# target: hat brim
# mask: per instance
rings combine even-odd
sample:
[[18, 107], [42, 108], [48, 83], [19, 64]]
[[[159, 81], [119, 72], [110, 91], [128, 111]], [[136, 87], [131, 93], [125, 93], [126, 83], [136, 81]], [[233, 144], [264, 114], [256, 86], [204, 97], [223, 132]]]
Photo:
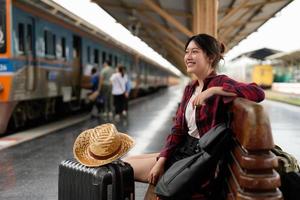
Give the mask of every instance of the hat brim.
[[73, 152], [74, 156], [78, 162], [79, 161], [82, 164], [89, 167], [96, 167], [104, 165], [112, 162], [113, 161], [118, 159], [126, 154], [134, 145], [134, 141], [131, 137], [126, 134], [119, 132], [118, 133], [121, 142], [120, 147], [117, 152], [114, 153], [111, 157], [104, 159], [96, 159], [90, 155], [89, 150], [89, 146], [91, 141], [90, 138], [89, 130], [86, 130], [79, 135], [75, 141], [73, 148]]

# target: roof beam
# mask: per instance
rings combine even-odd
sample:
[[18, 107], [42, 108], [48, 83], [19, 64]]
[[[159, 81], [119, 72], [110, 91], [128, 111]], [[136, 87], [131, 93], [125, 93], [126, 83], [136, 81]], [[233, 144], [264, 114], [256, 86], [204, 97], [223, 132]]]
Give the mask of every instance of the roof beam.
[[[177, 52], [172, 52], [172, 54], [168, 54], [169, 60], [174, 61], [172, 62], [177, 64], [175, 64], [178, 68], [183, 74], [187, 74], [185, 66], [183, 59], [183, 55]], [[165, 44], [167, 45], [170, 43]]]
[[[260, 5], [258, 6], [269, 4], [281, 2], [286, 2], [287, 0], [266, 0], [263, 2], [248, 1], [246, 0], [247, 2], [248, 3], [243, 6], [245, 8], [250, 8], [256, 6], [257, 6]], [[220, 10], [219, 11], [220, 14], [225, 12], [226, 13], [230, 12], [231, 10], [236, 8], [240, 6], [240, 5], [236, 6], [235, 6], [231, 8], [228, 8]], [[290, 1], [292, 0], [289, 0]]]
[[236, 7], [233, 8], [226, 16], [221, 19], [219, 23], [219, 27], [225, 26], [224, 25], [224, 24], [228, 19], [234, 15], [241, 9], [243, 9], [248, 2], [249, 1], [244, 0], [244, 2], [243, 2]]
[[181, 53], [176, 52], [172, 52], [172, 55], [168, 54], [170, 55], [169, 58], [172, 62], [173, 60], [173, 64], [174, 62], [177, 64], [175, 64], [180, 71], [184, 74], [187, 74], [186, 68], [184, 63], [183, 56]]
[[[143, 29], [145, 32], [145, 36], [143, 37], [144, 41], [148, 43], [148, 45], [156, 51], [162, 53], [160, 48], [162, 44], [160, 40], [158, 44], [157, 36], [152, 36], [153, 30], [157, 29], [159, 34], [160, 33], [167, 35], [170, 39], [171, 40], [166, 40], [162, 42], [171, 50], [172, 54], [170, 54], [167, 50], [168, 57], [170, 57], [171, 56], [173, 61], [175, 61], [176, 65], [180, 67], [180, 71], [183, 73], [187, 73], [185, 71], [184, 65], [185, 66], [182, 59], [178, 59], [183, 57], [182, 53], [184, 48], [184, 44], [171, 33], [162, 25], [154, 22], [155, 20], [153, 17], [146, 13], [141, 11], [137, 12], [143, 16], [138, 18], [141, 18], [148, 19], [148, 21], [139, 20], [142, 24]], [[183, 47], [181, 48], [178, 47]]]
[[183, 42], [182, 42], [173, 34], [167, 29], [163, 26], [156, 22], [155, 23], [155, 19], [151, 16], [145, 13], [142, 14], [144, 15], [147, 20], [148, 18], [148, 23], [150, 24], [161, 32], [167, 36], [176, 43], [180, 47], [178, 48], [184, 49], [185, 46]]
[[[249, 8], [245, 9], [245, 14], [241, 16], [237, 22], [245, 21], [248, 20], [246, 21], [251, 21], [257, 14], [258, 13], [260, 12], [263, 6], [264, 5], [258, 5], [253, 8]], [[235, 26], [231, 26], [227, 28], [224, 32], [222, 36], [223, 39], [227, 39], [229, 40], [228, 38], [229, 36], [234, 34], [235, 35], [239, 34], [244, 28], [245, 28], [246, 24], [242, 25], [241, 27], [237, 28], [232, 28]], [[249, 17], [248, 16], [246, 20], [242, 19], [246, 17], [244, 16], [247, 16], [248, 10], [252, 9], [256, 11]], [[236, 30], [238, 31], [235, 31]]]
[[[151, 32], [149, 29], [153, 26], [148, 24], [147, 28], [145, 28], [145, 31], [149, 37], [148, 36], [147, 42], [149, 42], [149, 44], [153, 44], [154, 46], [150, 45], [158, 52], [161, 50], [161, 46], [166, 46], [164, 47], [168, 48], [166, 59], [168, 57], [170, 62], [172, 61], [176, 63], [176, 65], [182, 73], [186, 73], [186, 71], [184, 67], [185, 66], [183, 60], [183, 49], [179, 49], [177, 45], [173, 42], [170, 40], [164, 40], [160, 41], [160, 44], [156, 45], [157, 41], [157, 37], [151, 37]], [[144, 36], [143, 38], [145, 38]]]
[[[287, 0], [265, 0], [264, 2], [260, 2], [250, 1], [248, 2], [250, 3], [245, 6], [246, 8], [249, 7], [264, 6], [267, 4], [269, 4], [281, 2], [287, 2]], [[293, 0], [288, 0], [291, 1]]]
[[[264, 22], [270, 18], [268, 17], [264, 17], [266, 18], [262, 18], [253, 20], [247, 22], [249, 24], [254, 23]], [[245, 24], [246, 22], [242, 21], [237, 21], [232, 23], [231, 22], [230, 26], [240, 26]], [[228, 25], [222, 25], [224, 26], [219, 26], [219, 30], [224, 29], [228, 27]]]
[[165, 11], [162, 9], [151, 0], [144, 0], [144, 3], [166, 20], [175, 26], [176, 30], [177, 29], [189, 37], [193, 35], [193, 33], [184, 26], [169, 14]]
[[[145, 33], [148, 37], [147, 41], [152, 48], [156, 50], [154, 51], [160, 52], [160, 51], [162, 44], [166, 44], [164, 45], [168, 47], [168, 49], [172, 51], [167, 51], [167, 55], [170, 55], [167, 57], [172, 57], [172, 58], [176, 63], [176, 65], [180, 67], [180, 71], [182, 71], [182, 73], [186, 73], [185, 71], [183, 59], [183, 54], [184, 44], [179, 40], [165, 28], [161, 25], [153, 22], [155, 19], [151, 16], [145, 13], [141, 13], [139, 14], [144, 15], [144, 17], [148, 19], [148, 22], [142, 21], [141, 22], [145, 31]], [[154, 30], [157, 29], [159, 33], [167, 35], [170, 39], [171, 40], [167, 40], [159, 41], [160, 42], [157, 46], [158, 39], [157, 41], [157, 36], [152, 37], [153, 30]], [[144, 38], [146, 39], [147, 38], [143, 37]]]
[[172, 51], [172, 53], [175, 52], [179, 55], [181, 55], [180, 58], [182, 58], [183, 61], [183, 56], [184, 56], [183, 52], [184, 52], [182, 48], [182, 50], [177, 47], [179, 46], [175, 46], [177, 45], [171, 42], [173, 41], [167, 40], [163, 41], [167, 44], [168, 44], [168, 45]]
[[[127, 3], [127, 8], [124, 8], [122, 5], [106, 1], [96, 0], [92, 0], [92, 2], [95, 2], [100, 3], [98, 4], [102, 6], [100, 7], [107, 7], [115, 9], [124, 11], [125, 9], [129, 9], [134, 10], [145, 12], [143, 11], [152, 11], [152, 9], [144, 5], [139, 4], [135, 3]], [[192, 15], [183, 11], [174, 9], [165, 9], [167, 13], [168, 13], [175, 16], [190, 19], [192, 18]]]
[[[234, 15], [240, 10], [245, 9], [253, 9], [251, 8], [256, 7], [265, 6], [267, 4], [275, 3], [283, 1], [287, 1], [285, 0], [267, 0], [263, 2], [258, 2], [254, 3], [250, 1], [244, 0], [244, 2], [235, 7], [234, 7], [228, 12], [228, 8], [227, 11], [228, 13], [222, 19], [219, 23], [219, 27], [222, 28], [226, 26], [224, 23], [226, 23], [227, 20]], [[220, 11], [220, 12], [224, 12], [225, 11]], [[232, 27], [232, 24], [231, 25]]]

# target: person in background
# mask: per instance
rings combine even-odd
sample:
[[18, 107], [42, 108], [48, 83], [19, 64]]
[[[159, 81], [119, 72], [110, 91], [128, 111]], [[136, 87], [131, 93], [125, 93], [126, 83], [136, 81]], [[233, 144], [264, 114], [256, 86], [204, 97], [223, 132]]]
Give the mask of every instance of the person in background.
[[[223, 59], [223, 54], [225, 50], [225, 46], [212, 36], [205, 34], [199, 34], [189, 38], [185, 46], [184, 64], [185, 63], [187, 72], [193, 74], [196, 79], [190, 82], [185, 88], [182, 99], [175, 118], [174, 124], [171, 130], [171, 134], [167, 137], [165, 145], [159, 153], [145, 154], [127, 157], [122, 160], [129, 163], [134, 168], [134, 177], [136, 181], [147, 182], [151, 185], [155, 185], [163, 173], [175, 162], [188, 156], [192, 155], [196, 152], [197, 142], [200, 138], [212, 128], [220, 123], [228, 121], [228, 112], [230, 105], [236, 97], [242, 97], [257, 102], [264, 100], [264, 92], [256, 83], [247, 84], [236, 81], [225, 75], [217, 75], [217, 67], [220, 60]], [[214, 173], [214, 169], [212, 169], [211, 177]]]
[[112, 91], [113, 99], [115, 110], [115, 120], [118, 121], [120, 120], [120, 115], [121, 115], [124, 108], [125, 95], [126, 85], [126, 81], [124, 71], [124, 67], [122, 66], [118, 66], [116, 69], [116, 73], [113, 74], [110, 79], [112, 86]]
[[126, 67], [123, 67], [125, 82], [126, 80], [125, 91], [124, 106], [123, 113], [122, 111], [123, 116], [127, 116], [128, 110], [128, 103], [130, 95], [131, 87], [131, 83], [130, 78], [126, 72]]
[[[91, 113], [92, 117], [98, 117], [101, 112], [102, 112], [103, 108], [103, 99], [101, 95], [99, 94], [94, 102], [93, 101], [92, 109]], [[99, 84], [99, 73], [97, 73], [97, 68], [93, 67], [91, 70], [91, 93], [92, 93], [98, 90]]]
[[110, 81], [110, 78], [114, 72], [114, 70], [111, 66], [111, 65], [110, 61], [106, 61], [103, 63], [103, 67], [100, 73], [100, 80], [99, 85], [102, 96], [103, 94], [104, 102], [104, 114], [107, 116], [112, 116], [112, 92], [111, 94], [112, 89]]
[[91, 85], [92, 92], [96, 91], [98, 89], [99, 85], [99, 73], [98, 75], [97, 70], [94, 66], [91, 71], [91, 83], [92, 87]]

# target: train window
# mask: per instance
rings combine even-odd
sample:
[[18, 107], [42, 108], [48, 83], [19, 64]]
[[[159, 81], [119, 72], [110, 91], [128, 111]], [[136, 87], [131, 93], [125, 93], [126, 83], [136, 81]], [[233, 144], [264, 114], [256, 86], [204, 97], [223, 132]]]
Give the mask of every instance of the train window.
[[64, 58], [66, 58], [66, 40], [63, 36], [61, 39], [62, 56]]
[[90, 63], [91, 61], [90, 55], [91, 57], [90, 52], [90, 46], [87, 46], [87, 62]]
[[[6, 16], [8, 12], [6, 9], [9, 7], [4, 5], [8, 4], [7, 3], [7, 1], [0, 0], [1, 7], [0, 8], [0, 28], [0, 53], [6, 53], [7, 49], [6, 50], [7, 42], [7, 35], [6, 26], [7, 16]], [[3, 65], [0, 65], [0, 69], [1, 67]]]
[[28, 51], [32, 51], [32, 45], [33, 39], [32, 30], [32, 26], [31, 24], [27, 24], [27, 37], [26, 35], [27, 49]]
[[18, 25], [18, 49], [20, 52], [24, 52], [25, 48], [24, 37], [24, 24], [20, 23]]
[[109, 55], [108, 59], [111, 64], [112, 62], [112, 54], [109, 54]]
[[47, 42], [48, 38], [47, 35], [47, 31], [44, 31], [44, 39], [45, 49], [44, 47], [45, 51], [45, 54], [49, 53], [48, 52], [48, 40]]
[[52, 39], [53, 44], [52, 53], [54, 54], [51, 54], [55, 56], [56, 54], [56, 35], [54, 34], [52, 35], [53, 41]]
[[105, 60], [106, 62], [106, 52], [103, 51], [102, 54], [102, 62], [103, 64]]
[[132, 71], [134, 70], [134, 65], [132, 61], [129, 61], [129, 70]]
[[47, 30], [45, 30], [44, 33], [45, 49], [45, 55], [48, 56], [55, 56], [56, 52], [55, 46], [56, 42], [56, 38], [55, 34], [54, 34], [51, 32]]
[[94, 63], [98, 63], [97, 64], [99, 63], [99, 53], [98, 49], [94, 49]]
[[118, 64], [118, 57], [116, 55], [114, 58], [115, 66]]

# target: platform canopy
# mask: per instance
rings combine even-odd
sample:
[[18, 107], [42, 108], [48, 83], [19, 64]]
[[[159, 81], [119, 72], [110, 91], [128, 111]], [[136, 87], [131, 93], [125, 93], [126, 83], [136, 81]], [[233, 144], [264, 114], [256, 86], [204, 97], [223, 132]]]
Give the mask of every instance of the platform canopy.
[[274, 60], [276, 60], [285, 62], [290, 63], [288, 62], [293, 63], [293, 62], [295, 63], [299, 63], [300, 61], [300, 50], [294, 50], [296, 51], [286, 52], [278, 53], [267, 57], [267, 59]]
[[280, 53], [282, 52], [280, 51], [268, 48], [260, 48], [262, 49], [258, 49], [253, 51], [246, 52], [232, 59], [232, 60], [236, 60], [242, 57], [247, 57], [259, 60], [264, 60], [268, 58], [268, 56], [269, 56]]
[[140, 38], [156, 51], [162, 55], [176, 66], [184, 73], [185, 69], [183, 61], [184, 45], [189, 36], [199, 33], [208, 33], [218, 37], [226, 46], [228, 51], [242, 40], [255, 31], [284, 7], [293, 1], [291, 0], [199, 0], [92, 0], [110, 14], [121, 24], [129, 29], [132, 33]]

